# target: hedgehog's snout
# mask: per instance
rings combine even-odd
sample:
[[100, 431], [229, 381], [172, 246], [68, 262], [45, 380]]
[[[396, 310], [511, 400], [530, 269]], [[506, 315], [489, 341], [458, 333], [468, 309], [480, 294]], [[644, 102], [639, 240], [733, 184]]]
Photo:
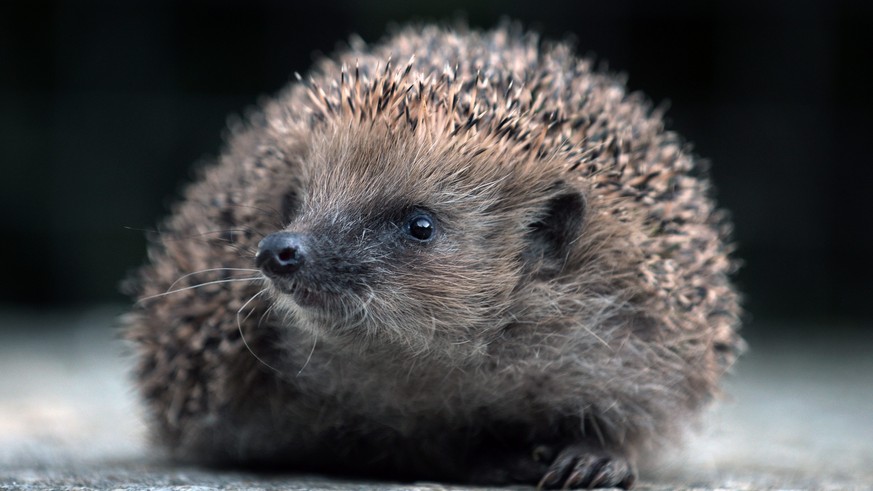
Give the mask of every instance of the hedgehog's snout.
[[258, 252], [255, 259], [256, 266], [267, 276], [272, 279], [286, 278], [297, 272], [305, 262], [306, 251], [304, 238], [300, 234], [288, 232], [279, 232], [270, 235], [261, 240], [258, 246]]

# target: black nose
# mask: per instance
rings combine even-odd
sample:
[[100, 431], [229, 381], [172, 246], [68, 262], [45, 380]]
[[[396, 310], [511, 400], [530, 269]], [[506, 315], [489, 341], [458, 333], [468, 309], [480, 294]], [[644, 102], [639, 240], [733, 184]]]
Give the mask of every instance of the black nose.
[[274, 277], [288, 276], [293, 274], [303, 265], [305, 254], [302, 237], [298, 234], [286, 232], [278, 232], [265, 237], [259, 244], [259, 249], [255, 260], [256, 266], [264, 272], [267, 276]]

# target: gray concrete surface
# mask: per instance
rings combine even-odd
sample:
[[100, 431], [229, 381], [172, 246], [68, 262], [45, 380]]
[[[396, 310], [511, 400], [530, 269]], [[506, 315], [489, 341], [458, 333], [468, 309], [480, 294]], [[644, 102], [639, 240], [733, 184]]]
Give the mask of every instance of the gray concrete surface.
[[[156, 458], [148, 449], [135, 395], [128, 386], [122, 346], [113, 340], [113, 309], [71, 313], [45, 314], [0, 314], [0, 489], [163, 489], [186, 490], [236, 489], [290, 490], [463, 489], [434, 483], [410, 485], [340, 481], [318, 476], [273, 476], [173, 466]], [[671, 451], [643, 469], [638, 490], [697, 489], [873, 489], [873, 333], [854, 338], [829, 336], [822, 328], [815, 334], [794, 334], [755, 343], [726, 384], [728, 398], [706, 414], [703, 422], [681, 450]], [[748, 331], [764, 331], [766, 326], [749, 326]]]

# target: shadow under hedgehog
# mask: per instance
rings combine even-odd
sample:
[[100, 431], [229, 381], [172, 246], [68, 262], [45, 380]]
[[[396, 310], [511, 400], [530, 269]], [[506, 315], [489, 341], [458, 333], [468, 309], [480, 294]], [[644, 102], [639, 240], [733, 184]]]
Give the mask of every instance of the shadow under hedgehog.
[[346, 51], [321, 62], [235, 128], [218, 162], [204, 169], [151, 241], [148, 261], [128, 287], [138, 301], [123, 323], [138, 358], [136, 376], [157, 439], [179, 459], [218, 465], [243, 465], [403, 480], [438, 480], [484, 484], [529, 483], [545, 488], [632, 486], [637, 459], [671, 439], [717, 391], [718, 381], [740, 351], [738, 297], [732, 285], [728, 219], [714, 207], [705, 171], [642, 96], [628, 93], [618, 78], [595, 70], [563, 43], [549, 44], [513, 25], [485, 32], [424, 26], [402, 29], [376, 46], [354, 40]]

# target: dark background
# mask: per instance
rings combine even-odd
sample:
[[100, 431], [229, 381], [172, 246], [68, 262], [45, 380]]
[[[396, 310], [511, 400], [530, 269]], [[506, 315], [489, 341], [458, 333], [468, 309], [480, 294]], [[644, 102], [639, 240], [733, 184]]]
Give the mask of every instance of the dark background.
[[870, 205], [873, 104], [870, 57], [873, 53], [873, 2], [547, 1], [449, 1], [416, 3], [405, 1], [210, 1], [182, 2], [5, 0], [0, 7], [0, 250], [3, 257], [0, 308], [47, 309], [125, 302], [116, 287], [125, 274], [145, 259], [144, 229], [152, 228], [191, 173], [191, 164], [216, 156], [227, 119], [281, 88], [295, 70], [305, 73], [318, 53], [329, 54], [352, 33], [377, 42], [389, 24], [411, 20], [452, 20], [462, 13], [473, 27], [491, 27], [506, 15], [556, 40], [572, 35], [580, 52], [608, 62], [609, 69], [629, 74], [630, 89], [643, 91], [657, 103], [670, 101], [669, 125], [693, 142], [696, 153], [711, 160], [720, 203], [734, 213], [739, 257], [746, 262], [738, 277], [752, 319], [786, 325], [821, 323], [859, 331], [872, 326], [869, 299], [873, 293], [873, 230]]

